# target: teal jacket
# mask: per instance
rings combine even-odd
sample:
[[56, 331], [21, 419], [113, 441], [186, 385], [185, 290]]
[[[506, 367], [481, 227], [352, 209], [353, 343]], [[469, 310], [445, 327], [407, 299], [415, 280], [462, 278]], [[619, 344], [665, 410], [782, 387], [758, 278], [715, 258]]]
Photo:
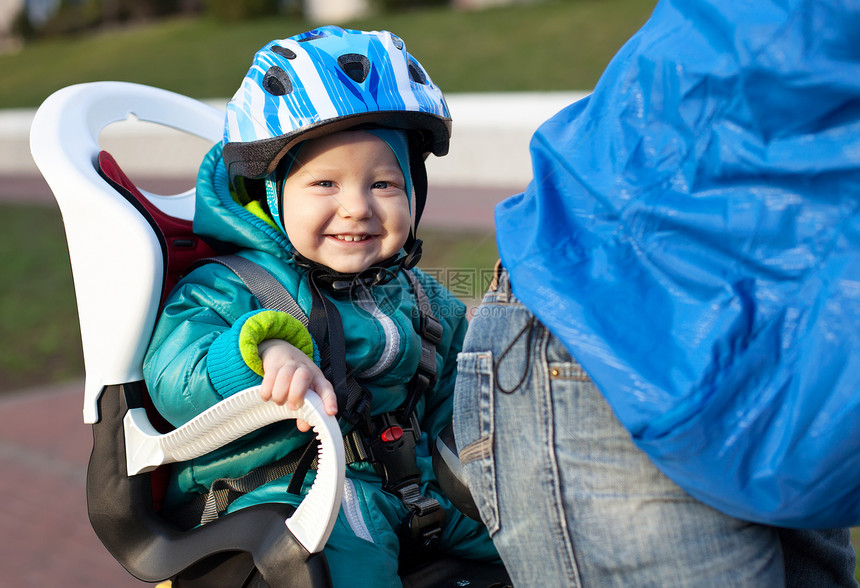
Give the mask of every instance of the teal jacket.
[[[262, 381], [240, 348], [240, 332], [245, 323], [265, 310], [234, 273], [221, 265], [212, 263], [197, 268], [181, 281], [169, 297], [159, 319], [144, 362], [144, 377], [157, 410], [176, 427], [232, 394]], [[406, 399], [406, 386], [418, 367], [422, 345], [417, 331], [416, 301], [405, 276], [401, 274], [387, 284], [373, 287], [365, 297], [330, 295], [341, 315], [346, 336], [347, 364], [372, 393], [372, 415], [397, 409]], [[263, 266], [287, 288], [304, 311], [310, 314], [311, 296], [305, 272], [292, 261], [292, 248], [287, 238], [263, 214], [231, 192], [218, 145], [207, 154], [198, 177], [194, 229], [197, 234], [241, 246], [239, 254]], [[241, 476], [306, 444], [310, 436], [297, 430], [292, 420], [262, 429], [208, 455], [176, 466], [167, 500], [174, 505], [205, 491], [217, 478]], [[452, 396], [456, 371], [456, 360], [466, 329], [465, 306], [435, 280], [419, 270], [413, 270], [426, 292], [445, 333], [436, 348], [438, 378], [434, 388], [416, 406], [425, 444], [417, 450], [421, 456], [430, 454], [427, 445], [452, 418]], [[348, 467], [348, 475], [375, 482], [379, 479], [367, 463]], [[433, 482], [429, 459], [419, 459], [425, 482]], [[262, 339], [284, 336], [277, 332], [262, 335]]]

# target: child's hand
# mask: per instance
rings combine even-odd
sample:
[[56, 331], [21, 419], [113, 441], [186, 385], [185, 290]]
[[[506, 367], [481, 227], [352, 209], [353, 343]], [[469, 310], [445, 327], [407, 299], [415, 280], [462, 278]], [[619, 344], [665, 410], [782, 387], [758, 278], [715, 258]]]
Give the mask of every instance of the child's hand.
[[[320, 370], [303, 352], [285, 341], [277, 339], [263, 341], [257, 348], [263, 363], [264, 375], [261, 390], [261, 398], [266, 401], [270, 400], [294, 410], [301, 406], [308, 390], [313, 390], [321, 397], [326, 414], [333, 415], [337, 414], [337, 402], [333, 387]], [[297, 428], [304, 432], [310, 430], [310, 426], [306, 421], [297, 419]]]

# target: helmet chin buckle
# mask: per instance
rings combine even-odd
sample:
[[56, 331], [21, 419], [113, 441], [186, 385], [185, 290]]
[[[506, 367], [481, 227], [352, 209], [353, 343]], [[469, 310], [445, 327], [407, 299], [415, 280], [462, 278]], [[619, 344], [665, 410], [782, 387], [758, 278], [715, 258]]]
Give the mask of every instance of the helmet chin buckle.
[[386, 284], [396, 277], [397, 273], [403, 269], [412, 269], [417, 263], [421, 257], [422, 241], [418, 239], [412, 239], [407, 252], [401, 255], [395, 255], [388, 258], [359, 272], [339, 272], [318, 262], [311, 260], [294, 250], [292, 256], [294, 262], [300, 267], [313, 274], [313, 279], [322, 285], [327, 285], [332, 291], [348, 291], [357, 286], [369, 288], [377, 285]]

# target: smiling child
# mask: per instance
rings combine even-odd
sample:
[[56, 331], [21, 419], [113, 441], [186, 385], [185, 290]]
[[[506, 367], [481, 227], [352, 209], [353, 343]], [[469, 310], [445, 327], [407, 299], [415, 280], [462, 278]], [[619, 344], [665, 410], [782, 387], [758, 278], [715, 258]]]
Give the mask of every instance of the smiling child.
[[[260, 50], [227, 109], [224, 141], [207, 153], [198, 177], [194, 231], [203, 238], [235, 246], [238, 255], [268, 271], [294, 297], [299, 313], [264, 307], [234, 271], [214, 262], [197, 267], [178, 284], [163, 308], [143, 366], [145, 379], [157, 409], [174, 425], [180, 425], [233, 393], [260, 384], [263, 399], [297, 408], [308, 393], [319, 393], [329, 414], [338, 415], [347, 445], [361, 449], [347, 467], [343, 506], [325, 550], [335, 586], [398, 586], [398, 568], [438, 552], [476, 560], [499, 561], [484, 526], [462, 515], [443, 494], [432, 471], [430, 444], [451, 421], [456, 359], [467, 327], [465, 306], [435, 280], [415, 267], [422, 247], [415, 232], [427, 194], [424, 160], [429, 154], [444, 155], [448, 149], [451, 119], [443, 95], [398, 37], [388, 32], [347, 31], [327, 26], [291, 38], [273, 41]], [[174, 467], [167, 506], [180, 510], [209, 492], [214, 482], [260, 471], [302, 452], [311, 440], [307, 423], [284, 422], [259, 430], [210, 454]], [[298, 504], [315, 475], [313, 469], [291, 486], [292, 474], [275, 479], [236, 498], [223, 512], [267, 502]]]

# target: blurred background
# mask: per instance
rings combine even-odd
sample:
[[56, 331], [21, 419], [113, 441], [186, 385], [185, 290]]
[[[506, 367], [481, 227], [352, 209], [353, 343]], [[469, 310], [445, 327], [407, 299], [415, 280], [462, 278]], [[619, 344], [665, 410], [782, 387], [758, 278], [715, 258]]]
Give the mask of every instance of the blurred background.
[[[272, 39], [293, 35], [323, 23], [362, 29], [385, 29], [397, 33], [447, 95], [455, 122], [450, 155], [428, 161], [431, 191], [423, 233], [426, 254], [422, 266], [429, 268], [492, 268], [496, 256], [492, 230], [492, 207], [498, 201], [523, 190], [529, 178], [528, 138], [541, 122], [592, 88], [610, 58], [649, 16], [655, 0], [31, 0], [0, 0], [0, 259], [0, 393], [82, 376], [82, 365], [74, 302], [60, 216], [29, 155], [28, 136], [32, 111], [53, 91], [77, 82], [119, 80], [151, 85], [208, 101], [222, 108], [238, 87], [255, 51]], [[208, 146], [149, 139], [146, 131], [132, 130], [139, 140], [130, 151], [126, 143], [109, 147], [136, 182], [150, 190], [164, 194], [178, 175], [191, 185], [194, 175], [182, 157], [196, 166]], [[457, 293], [470, 300], [481, 296], [484, 286], [478, 277]]]
[[[83, 480], [90, 440], [80, 417], [83, 366], [73, 288], [60, 213], [29, 156], [28, 135], [33, 112], [48, 95], [64, 86], [87, 81], [118, 80], [152, 85], [204, 100], [222, 108], [239, 84], [256, 50], [272, 39], [290, 36], [324, 23], [351, 28], [389, 30], [401, 36], [447, 96], [455, 124], [450, 155], [428, 162], [430, 196], [420, 235], [426, 243], [421, 266], [436, 275], [469, 304], [481, 297], [496, 256], [491, 210], [497, 202], [524, 189], [529, 179], [528, 140], [541, 121], [591, 91], [611, 57], [649, 17], [656, 0], [0, 0], [0, 469], [0, 486], [6, 497], [0, 521], [0, 586], [140, 586], [115, 565], [88, 528], [83, 501]], [[186, 143], [127, 122], [103, 133], [103, 142], [138, 184], [161, 194], [192, 187], [195, 166], [209, 145]]]

